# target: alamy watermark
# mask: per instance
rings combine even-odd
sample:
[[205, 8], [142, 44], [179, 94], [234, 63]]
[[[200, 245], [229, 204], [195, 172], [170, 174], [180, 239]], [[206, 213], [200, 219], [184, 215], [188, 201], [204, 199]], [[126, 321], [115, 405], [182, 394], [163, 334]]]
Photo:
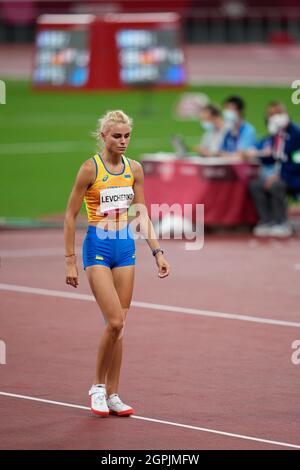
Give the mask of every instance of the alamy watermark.
[[165, 204], [151, 204], [149, 218], [147, 209], [144, 204], [131, 204], [129, 218], [133, 218], [128, 224], [128, 229], [119, 230], [109, 229], [110, 225], [114, 227], [114, 219], [108, 220], [108, 229], [102, 229], [101, 224], [97, 226], [96, 232], [99, 239], [116, 239], [114, 238], [125, 239], [129, 237], [136, 239], [154, 239], [158, 238], [165, 239], [185, 239], [185, 250], [201, 250], [204, 245], [204, 204], [184, 204], [183, 207], [180, 203], [169, 205]]
[[6, 363], [6, 343], [2, 340], [0, 340], [0, 365], [5, 365]]
[[0, 80], [0, 104], [6, 104], [6, 85], [4, 81], [2, 80]]
[[292, 364], [297, 365], [299, 365], [300, 363], [300, 340], [294, 340], [292, 344], [291, 345], [292, 349], [295, 349], [291, 356], [291, 360]]

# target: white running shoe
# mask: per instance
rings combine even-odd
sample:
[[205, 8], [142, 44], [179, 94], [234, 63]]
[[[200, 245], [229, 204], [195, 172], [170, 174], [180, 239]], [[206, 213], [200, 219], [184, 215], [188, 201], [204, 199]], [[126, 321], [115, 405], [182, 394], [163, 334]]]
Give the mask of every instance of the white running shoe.
[[290, 237], [293, 233], [291, 226], [287, 223], [283, 223], [281, 224], [277, 224], [272, 226], [271, 231], [271, 236], [275, 237], [282, 238]]
[[269, 224], [258, 224], [258, 225], [254, 227], [253, 232], [254, 235], [258, 237], [264, 237], [271, 236], [272, 226]]
[[128, 416], [134, 413], [135, 411], [129, 406], [125, 404], [124, 404], [120, 399], [117, 393], [110, 395], [108, 399], [107, 398], [107, 403], [109, 410], [109, 414], [114, 414], [120, 416]]
[[89, 391], [89, 395], [91, 398], [91, 411], [94, 413], [103, 417], [107, 417], [109, 414], [109, 409], [107, 405], [106, 398], [107, 398], [105, 386], [101, 385], [93, 385]]

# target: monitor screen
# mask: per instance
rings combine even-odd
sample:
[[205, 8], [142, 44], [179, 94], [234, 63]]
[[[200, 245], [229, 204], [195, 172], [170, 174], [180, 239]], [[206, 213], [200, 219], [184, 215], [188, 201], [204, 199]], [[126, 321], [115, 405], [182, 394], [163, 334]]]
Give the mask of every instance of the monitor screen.
[[68, 86], [80, 87], [85, 85], [88, 79], [88, 70], [90, 58], [88, 44], [88, 31], [83, 29], [43, 29], [37, 33], [36, 42], [36, 51], [35, 64], [33, 76], [33, 81], [35, 85]]
[[120, 78], [122, 83], [128, 85], [150, 83], [160, 85], [179, 85], [183, 84], [185, 80], [183, 63], [184, 61], [183, 52], [179, 44], [179, 38], [177, 29], [159, 29], [125, 29], [119, 30], [116, 34], [116, 39], [120, 69]]

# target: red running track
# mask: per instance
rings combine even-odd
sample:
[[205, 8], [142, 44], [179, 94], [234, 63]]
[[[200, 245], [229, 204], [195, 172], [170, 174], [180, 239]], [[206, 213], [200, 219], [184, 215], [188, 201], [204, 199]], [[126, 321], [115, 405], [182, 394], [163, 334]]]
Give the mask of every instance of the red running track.
[[[80, 284], [77, 290], [69, 288], [64, 283], [62, 232], [54, 230], [35, 231], [1, 231], [0, 236], [0, 294], [1, 322], [0, 339], [6, 343], [6, 365], [0, 365], [0, 449], [287, 449], [300, 446], [299, 427], [300, 423], [299, 366], [291, 362], [293, 340], [300, 339], [299, 296], [300, 258], [299, 237], [281, 243], [272, 239], [260, 243], [247, 236], [207, 236], [202, 251], [185, 251], [183, 241], [162, 241], [172, 268], [172, 275], [164, 280], [158, 279], [155, 265], [146, 243], [137, 241], [137, 267], [134, 300], [126, 326], [125, 353], [120, 390], [121, 397], [136, 409], [137, 417], [100, 419], [89, 414], [87, 393], [94, 370], [96, 348], [103, 324], [97, 305], [92, 300], [84, 272], [80, 267]], [[79, 232], [77, 244], [81, 242], [84, 232]], [[75, 294], [69, 299], [65, 293]]]

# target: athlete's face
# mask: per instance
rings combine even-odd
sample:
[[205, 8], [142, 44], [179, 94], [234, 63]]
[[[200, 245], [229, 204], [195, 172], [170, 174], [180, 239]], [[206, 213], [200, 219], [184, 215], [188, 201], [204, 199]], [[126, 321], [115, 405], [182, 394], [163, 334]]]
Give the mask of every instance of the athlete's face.
[[115, 124], [107, 129], [105, 133], [101, 133], [102, 138], [105, 144], [106, 149], [111, 153], [117, 154], [121, 154], [125, 152], [129, 144], [131, 132], [130, 126], [126, 124]]

